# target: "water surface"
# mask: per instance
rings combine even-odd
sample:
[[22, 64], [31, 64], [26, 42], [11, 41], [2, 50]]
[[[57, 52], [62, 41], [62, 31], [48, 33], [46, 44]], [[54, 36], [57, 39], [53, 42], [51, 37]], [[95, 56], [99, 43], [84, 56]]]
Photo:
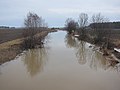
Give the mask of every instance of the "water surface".
[[78, 41], [78, 40], [71, 36], [66, 34], [66, 32], [61, 31], [51, 34], [50, 35], [50, 39], [48, 43], [45, 47], [46, 48], [39, 49], [29, 50], [18, 58], [12, 61], [6, 63], [0, 66], [0, 90], [120, 90], [120, 74], [116, 65], [117, 64], [111, 64], [111, 62], [106, 60], [105, 59], [102, 55], [95, 51], [94, 48], [90, 48], [88, 43], [82, 41]]

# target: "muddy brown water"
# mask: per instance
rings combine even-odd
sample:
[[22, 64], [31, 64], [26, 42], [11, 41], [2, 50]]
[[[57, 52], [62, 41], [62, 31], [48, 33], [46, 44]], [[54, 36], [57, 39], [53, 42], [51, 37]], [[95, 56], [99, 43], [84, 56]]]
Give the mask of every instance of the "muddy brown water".
[[61, 31], [50, 34], [50, 38], [49, 41], [45, 47], [45, 48], [40, 49], [28, 50], [28, 51], [17, 58], [0, 66], [0, 90], [120, 90], [120, 75], [118, 67], [115, 65], [111, 65], [109, 61], [105, 60], [105, 58], [100, 54], [93, 49], [95, 48], [90, 48], [88, 43], [82, 41], [78, 41], [78, 40], [71, 36], [66, 34], [66, 32]]

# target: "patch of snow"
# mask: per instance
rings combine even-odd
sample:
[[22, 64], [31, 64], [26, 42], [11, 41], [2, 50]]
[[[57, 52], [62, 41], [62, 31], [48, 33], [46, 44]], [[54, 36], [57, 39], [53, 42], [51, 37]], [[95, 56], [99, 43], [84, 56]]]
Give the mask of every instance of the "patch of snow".
[[114, 50], [120, 53], [120, 49], [114, 48]]
[[74, 35], [75, 37], [79, 37], [79, 35]]

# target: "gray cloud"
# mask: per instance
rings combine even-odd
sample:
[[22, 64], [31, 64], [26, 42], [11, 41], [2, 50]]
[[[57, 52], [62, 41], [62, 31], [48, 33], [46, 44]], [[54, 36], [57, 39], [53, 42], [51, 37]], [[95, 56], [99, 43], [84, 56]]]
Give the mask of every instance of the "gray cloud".
[[76, 18], [78, 17], [79, 13], [83, 12], [87, 13], [91, 16], [92, 14], [101, 12], [101, 13], [109, 18], [113, 21], [116, 20], [120, 20], [120, 0], [83, 0], [85, 1], [81, 0], [0, 0], [0, 25], [20, 26], [24, 25], [23, 24], [24, 19], [27, 13], [30, 11], [37, 13], [39, 16], [43, 16], [43, 18], [45, 18], [48, 23], [49, 26], [63, 26], [64, 24], [64, 22], [67, 17], [71, 17]]

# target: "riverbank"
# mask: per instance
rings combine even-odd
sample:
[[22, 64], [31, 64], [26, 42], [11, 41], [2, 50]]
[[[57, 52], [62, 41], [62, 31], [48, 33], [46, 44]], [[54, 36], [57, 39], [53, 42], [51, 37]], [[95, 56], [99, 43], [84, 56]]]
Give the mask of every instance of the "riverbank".
[[[23, 42], [24, 38], [19, 38], [17, 39], [16, 39], [8, 41], [5, 42], [0, 44], [0, 64], [2, 64], [8, 61], [12, 60], [19, 54], [23, 52], [21, 48], [21, 43]], [[49, 31], [46, 30], [44, 31], [43, 31], [39, 33], [36, 34], [37, 37], [44, 37], [48, 35], [48, 33], [57, 31], [55, 30], [47, 30]]]
[[[119, 38], [114, 39], [110, 38], [109, 48], [107, 48], [104, 46], [105, 42], [98, 43], [94, 43], [93, 39], [89, 37], [83, 39], [82, 40], [91, 44], [90, 48], [91, 46], [92, 48], [92, 45], [96, 47], [98, 47], [97, 50], [98, 52], [102, 54], [105, 58], [114, 64], [116, 64], [120, 62], [120, 51], [119, 53], [116, 49], [115, 51], [115, 48], [119, 49], [120, 47], [120, 42]], [[78, 34], [74, 35], [73, 33], [74, 37], [75, 37], [79, 39], [80, 40], [81, 40], [80, 36]]]

